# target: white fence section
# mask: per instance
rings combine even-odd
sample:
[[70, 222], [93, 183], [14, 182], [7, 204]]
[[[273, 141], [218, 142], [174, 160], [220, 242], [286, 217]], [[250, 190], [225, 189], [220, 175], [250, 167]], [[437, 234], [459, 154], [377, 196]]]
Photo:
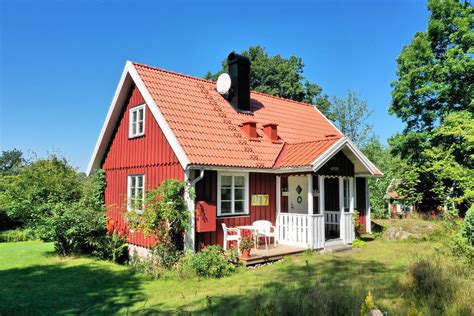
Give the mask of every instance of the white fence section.
[[279, 243], [284, 244], [309, 248], [316, 249], [324, 247], [324, 215], [318, 215], [294, 214], [288, 213], [280, 213], [277, 217], [277, 223], [278, 239]]
[[352, 243], [355, 237], [355, 229], [353, 219], [353, 212], [345, 212], [344, 214], [343, 212], [344, 220], [344, 243], [347, 244]]

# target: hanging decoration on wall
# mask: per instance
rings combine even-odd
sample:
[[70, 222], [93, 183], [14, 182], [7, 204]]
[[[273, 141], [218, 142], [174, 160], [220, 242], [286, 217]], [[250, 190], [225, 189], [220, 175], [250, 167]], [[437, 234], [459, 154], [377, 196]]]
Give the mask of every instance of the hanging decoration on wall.
[[301, 204], [303, 199], [301, 198], [303, 197], [299, 196], [297, 198], [297, 203], [300, 204]]

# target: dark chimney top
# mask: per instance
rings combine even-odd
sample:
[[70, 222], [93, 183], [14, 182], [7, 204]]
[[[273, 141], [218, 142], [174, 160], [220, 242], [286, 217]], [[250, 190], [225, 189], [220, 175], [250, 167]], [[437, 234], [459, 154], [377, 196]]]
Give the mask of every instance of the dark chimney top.
[[231, 104], [237, 109], [241, 111], [250, 112], [250, 66], [251, 64], [249, 58], [238, 54], [234, 52], [229, 54], [227, 59], [228, 63], [228, 72], [231, 79], [231, 92], [228, 98]]

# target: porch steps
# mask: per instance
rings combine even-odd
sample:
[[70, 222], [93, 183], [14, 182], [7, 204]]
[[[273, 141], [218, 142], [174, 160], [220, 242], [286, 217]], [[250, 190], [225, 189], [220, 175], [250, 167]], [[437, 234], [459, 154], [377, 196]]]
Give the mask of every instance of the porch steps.
[[324, 254], [342, 252], [349, 251], [352, 249], [352, 245], [342, 244], [338, 244], [340, 245], [326, 246], [323, 250], [322, 249], [320, 253]]

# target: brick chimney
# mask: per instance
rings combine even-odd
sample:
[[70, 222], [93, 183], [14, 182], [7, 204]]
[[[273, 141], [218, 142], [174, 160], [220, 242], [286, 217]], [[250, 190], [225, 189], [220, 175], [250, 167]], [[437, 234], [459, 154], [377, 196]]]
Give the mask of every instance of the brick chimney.
[[256, 122], [254, 121], [247, 121], [240, 124], [240, 125], [245, 134], [251, 139], [257, 139], [257, 135]]

